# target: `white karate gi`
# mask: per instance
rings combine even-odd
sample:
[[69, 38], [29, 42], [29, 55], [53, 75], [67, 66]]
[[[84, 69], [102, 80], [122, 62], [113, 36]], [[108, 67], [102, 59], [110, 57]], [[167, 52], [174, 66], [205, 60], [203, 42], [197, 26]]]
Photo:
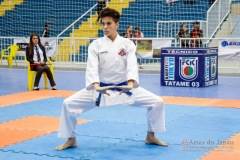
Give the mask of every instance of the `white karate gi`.
[[130, 80], [134, 80], [134, 86], [131, 92], [133, 93], [131, 97], [123, 93], [120, 96], [118, 91], [113, 91], [109, 90], [110, 96], [103, 94], [102, 95], [100, 106], [112, 105], [121, 104], [127, 104], [138, 107], [143, 107], [147, 109], [148, 131], [153, 132], [160, 132], [165, 131], [165, 113], [162, 99], [158, 96], [140, 87], [139, 86], [139, 82], [137, 61], [135, 53], [136, 51], [136, 47], [133, 42], [128, 39], [122, 37], [118, 35], [113, 43], [107, 36], [105, 36], [94, 41], [90, 44], [88, 52], [88, 59], [86, 73], [86, 88], [81, 90], [64, 100], [62, 110], [59, 130], [58, 132], [58, 136], [64, 138], [76, 137], [76, 132], [77, 118], [80, 114], [89, 110], [95, 107], [95, 100], [96, 98], [93, 83], [98, 82], [109, 84], [118, 84]]

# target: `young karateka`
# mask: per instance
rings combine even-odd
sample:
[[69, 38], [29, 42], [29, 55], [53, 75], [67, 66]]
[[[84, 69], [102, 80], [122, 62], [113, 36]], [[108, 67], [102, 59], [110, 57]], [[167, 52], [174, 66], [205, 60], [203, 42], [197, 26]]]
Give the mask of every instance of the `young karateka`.
[[88, 52], [88, 57], [86, 73], [86, 88], [81, 90], [64, 100], [62, 110], [59, 130], [58, 132], [58, 136], [64, 138], [68, 138], [66, 142], [55, 149], [60, 150], [77, 146], [76, 135], [77, 118], [80, 114], [89, 110], [96, 106], [103, 106], [125, 104], [137, 107], [143, 107], [147, 109], [148, 130], [145, 142], [147, 144], [151, 144], [163, 146], [167, 146], [168, 144], [159, 140], [155, 137], [154, 132], [160, 132], [165, 131], [165, 113], [162, 99], [158, 96], [140, 87], [139, 86], [139, 77], [138, 72], [137, 59], [135, 54], [136, 48], [133, 42], [126, 38], [119, 36], [117, 30], [119, 26], [119, 21], [120, 15], [118, 11], [106, 7], [100, 14], [103, 32], [104, 32], [105, 36], [94, 41], [90, 44]]

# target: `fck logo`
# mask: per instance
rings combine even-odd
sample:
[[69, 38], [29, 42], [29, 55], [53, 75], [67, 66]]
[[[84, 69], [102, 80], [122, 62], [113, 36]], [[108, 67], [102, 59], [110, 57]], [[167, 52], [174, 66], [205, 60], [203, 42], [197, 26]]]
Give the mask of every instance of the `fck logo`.
[[179, 57], [179, 63], [180, 77], [185, 80], [188, 81], [195, 80], [198, 75], [198, 57]]

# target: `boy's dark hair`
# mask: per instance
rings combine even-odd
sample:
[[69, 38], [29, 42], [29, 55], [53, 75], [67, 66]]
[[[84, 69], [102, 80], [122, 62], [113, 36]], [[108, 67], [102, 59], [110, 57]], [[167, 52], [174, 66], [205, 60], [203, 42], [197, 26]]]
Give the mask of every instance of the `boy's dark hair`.
[[109, 8], [107, 8], [103, 9], [100, 13], [100, 18], [103, 19], [105, 17], [112, 17], [115, 23], [119, 22], [120, 17], [120, 13], [117, 11], [113, 9]]
[[50, 25], [47, 23], [45, 23], [45, 27], [48, 27]]

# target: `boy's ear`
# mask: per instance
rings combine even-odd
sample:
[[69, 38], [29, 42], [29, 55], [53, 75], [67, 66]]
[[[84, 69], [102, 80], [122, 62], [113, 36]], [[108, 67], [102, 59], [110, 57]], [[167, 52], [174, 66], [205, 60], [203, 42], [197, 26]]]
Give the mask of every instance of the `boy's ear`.
[[116, 23], [117, 29], [119, 26], [119, 22]]

